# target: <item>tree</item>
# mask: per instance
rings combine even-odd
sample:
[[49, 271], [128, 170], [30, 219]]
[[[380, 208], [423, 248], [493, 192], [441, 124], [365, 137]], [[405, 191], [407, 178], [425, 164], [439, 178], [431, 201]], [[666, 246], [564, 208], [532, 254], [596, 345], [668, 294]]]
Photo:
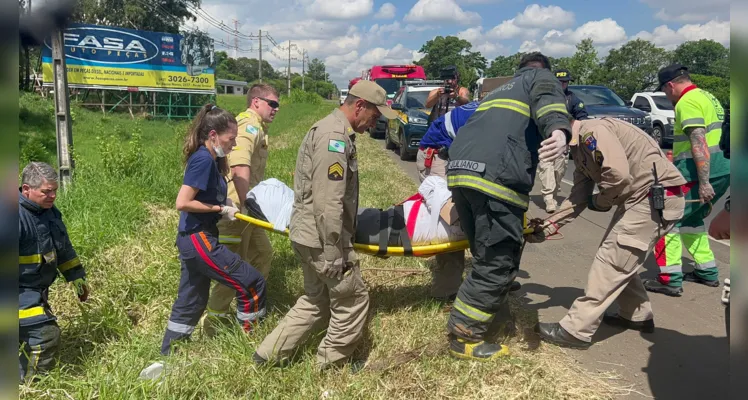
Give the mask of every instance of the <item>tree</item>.
[[593, 45], [592, 39], [586, 38], [576, 45], [576, 53], [568, 59], [568, 63], [563, 67], [569, 69], [575, 80], [574, 84], [589, 84], [590, 78], [595, 70], [599, 65], [599, 61], [597, 52]]
[[697, 85], [698, 87], [707, 91], [716, 97], [725, 108], [729, 108], [730, 102], [730, 83], [729, 79], [724, 78], [717, 76], [711, 76], [696, 74], [689, 74], [693, 83]]
[[590, 77], [590, 83], [595, 83], [607, 86], [626, 99], [631, 97], [634, 93], [653, 89], [657, 83], [657, 74], [660, 69], [668, 64], [672, 56], [664, 49], [656, 47], [653, 43], [640, 39], [636, 39], [625, 44], [619, 48], [611, 50], [600, 67], [595, 70]]
[[714, 40], [702, 39], [697, 41], [688, 41], [683, 43], [676, 48], [673, 54], [673, 61], [681, 64], [687, 67], [692, 74], [709, 75], [725, 78], [729, 78], [730, 70], [730, 50]]
[[166, 1], [155, 2], [139, 0], [79, 0], [72, 18], [75, 22], [112, 26], [117, 26], [134, 29], [176, 34], [180, 33], [180, 26], [187, 21], [196, 21], [196, 16], [189, 10], [188, 5], [199, 6], [202, 0]]
[[461, 76], [461, 80], [460, 84], [472, 90], [478, 77], [478, 73], [486, 70], [487, 61], [480, 53], [471, 51], [472, 45], [469, 41], [453, 36], [442, 37], [438, 36], [433, 39], [426, 42], [419, 51], [425, 56], [415, 63], [423, 67], [428, 77], [432, 79], [438, 79], [442, 68], [451, 65], [456, 65]]
[[310, 79], [317, 81], [329, 81], [329, 74], [325, 72], [326, 68], [325, 64], [317, 58], [313, 58], [307, 66], [306, 75]]
[[520, 59], [526, 53], [517, 53], [510, 56], [498, 56], [492, 61], [490, 66], [485, 73], [485, 77], [489, 77], [510, 76], [514, 74], [519, 64]]

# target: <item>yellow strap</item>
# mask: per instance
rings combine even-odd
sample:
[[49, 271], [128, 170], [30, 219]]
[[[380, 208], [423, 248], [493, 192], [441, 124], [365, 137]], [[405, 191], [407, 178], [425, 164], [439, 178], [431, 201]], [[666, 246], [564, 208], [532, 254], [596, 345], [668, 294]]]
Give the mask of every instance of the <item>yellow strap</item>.
[[45, 314], [44, 309], [43, 307], [39, 306], [35, 307], [33, 307], [28, 309], [20, 310], [19, 311], [19, 319], [26, 319], [34, 317]]
[[66, 272], [66, 271], [78, 266], [81, 264], [79, 259], [80, 258], [76, 257], [60, 265], [58, 265], [58, 270], [62, 273]]
[[19, 264], [35, 264], [41, 263], [41, 254], [35, 254], [33, 255], [23, 256], [19, 256]]

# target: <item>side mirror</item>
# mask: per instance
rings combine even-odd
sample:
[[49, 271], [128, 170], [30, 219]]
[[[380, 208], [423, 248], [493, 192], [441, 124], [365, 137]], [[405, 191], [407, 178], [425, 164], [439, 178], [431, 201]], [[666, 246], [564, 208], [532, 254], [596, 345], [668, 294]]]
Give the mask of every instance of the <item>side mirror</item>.
[[392, 103], [391, 106], [392, 109], [395, 110], [403, 110], [403, 108], [402, 104], [398, 103]]
[[625, 101], [625, 105], [628, 107], [632, 107], [633, 103], [630, 101]]

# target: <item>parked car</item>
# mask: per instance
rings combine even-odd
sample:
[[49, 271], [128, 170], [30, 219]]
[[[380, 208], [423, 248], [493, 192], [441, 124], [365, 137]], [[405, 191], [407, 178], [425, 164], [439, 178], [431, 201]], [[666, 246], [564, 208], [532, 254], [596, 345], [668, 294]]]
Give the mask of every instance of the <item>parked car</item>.
[[417, 153], [421, 139], [426, 132], [429, 124], [429, 115], [432, 110], [425, 107], [426, 100], [430, 91], [441, 86], [429, 81], [425, 81], [421, 83], [407, 84], [401, 87], [395, 96], [391, 105], [392, 109], [396, 111], [398, 115], [397, 119], [388, 120], [385, 136], [385, 148], [390, 149], [399, 148], [400, 159], [405, 160], [410, 159]]
[[344, 102], [347, 97], [348, 91], [348, 89], [341, 89], [340, 92], [340, 97], [339, 101], [340, 105], [343, 105]]
[[651, 117], [641, 110], [631, 107], [632, 103], [621, 99], [617, 94], [610, 89], [604, 86], [586, 85], [571, 85], [567, 88], [577, 95], [583, 104], [588, 113], [590, 118], [600, 118], [607, 117], [619, 119], [630, 123], [636, 126], [650, 135], [652, 135], [653, 126]]
[[661, 147], [666, 144], [672, 146], [673, 141], [674, 121], [674, 106], [671, 101], [667, 98], [664, 92], [642, 92], [634, 94], [631, 100], [633, 107], [648, 113], [652, 119], [653, 127], [652, 137], [658, 142]]

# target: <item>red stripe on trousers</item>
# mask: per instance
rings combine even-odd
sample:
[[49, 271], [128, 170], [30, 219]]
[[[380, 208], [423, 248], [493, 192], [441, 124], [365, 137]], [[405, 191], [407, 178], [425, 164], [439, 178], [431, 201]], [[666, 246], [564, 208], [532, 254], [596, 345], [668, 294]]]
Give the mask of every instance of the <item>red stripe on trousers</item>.
[[658, 266], [661, 267], [667, 266], [666, 251], [666, 235], [659, 239], [656, 243], [655, 250], [655, 258]]
[[[226, 280], [227, 282], [233, 286], [236, 291], [240, 293], [242, 297], [245, 301], [245, 313], [250, 314], [250, 302], [249, 298], [246, 293], [236, 281], [222, 271], [220, 269], [208, 256], [200, 245], [194, 233], [191, 237], [193, 244], [197, 250], [203, 260], [207, 264]], [[250, 327], [249, 321], [244, 321], [244, 329], [248, 331]]]

